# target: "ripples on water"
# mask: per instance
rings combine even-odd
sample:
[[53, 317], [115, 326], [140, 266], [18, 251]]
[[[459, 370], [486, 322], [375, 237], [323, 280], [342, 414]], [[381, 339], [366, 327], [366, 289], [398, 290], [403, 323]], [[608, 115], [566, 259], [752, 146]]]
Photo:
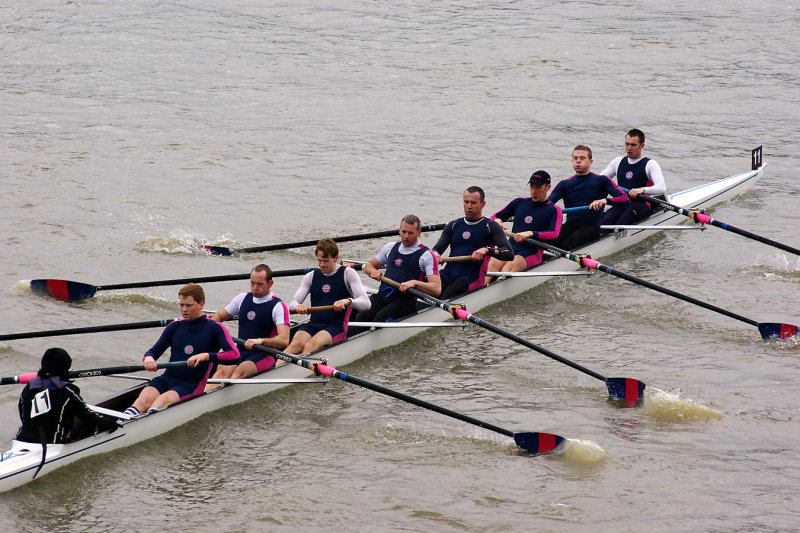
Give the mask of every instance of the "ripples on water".
[[[239, 247], [387, 229], [411, 211], [428, 223], [444, 222], [461, 214], [460, 193], [474, 183], [487, 189], [487, 213], [528, 192], [524, 181], [533, 168], [545, 168], [558, 179], [570, 176], [569, 152], [578, 142], [593, 146], [597, 172], [622, 151], [623, 131], [636, 125], [648, 133], [645, 155], [658, 159], [673, 191], [747, 170], [749, 149], [763, 143], [767, 172], [756, 191], [712, 211], [717, 219], [798, 246], [795, 167], [800, 100], [795, 34], [797, 8], [783, 3], [593, 3], [481, 4], [407, 3], [387, 5], [355, 2], [271, 5], [247, 1], [208, 7], [158, 2], [48, 5], [11, 1], [0, 6], [3, 89], [1, 230], [4, 331], [15, 332], [158, 319], [176, 315], [175, 287], [102, 293], [91, 301], [73, 305], [35, 297], [14, 285], [21, 279], [52, 277], [98, 284], [244, 272], [261, 260], [278, 269], [314, 265], [311, 249], [223, 258], [197, 252], [197, 242]], [[434, 332], [363, 359], [347, 369], [356, 375], [516, 431], [562, 433], [572, 445], [561, 455], [527, 458], [507, 438], [340, 383], [314, 389], [295, 387], [202, 417], [158, 439], [74, 465], [0, 499], [6, 527], [17, 530], [106, 531], [158, 525], [164, 529], [510, 531], [546, 530], [789, 530], [800, 519], [789, 497], [799, 484], [796, 342], [760, 344], [755, 328], [597, 273], [586, 279], [561, 278], [480, 313], [482, 317], [596, 371], [639, 378], [649, 385], [642, 409], [621, 409], [606, 400], [605, 384], [477, 327]], [[796, 308], [797, 258], [712, 228], [660, 236], [603, 262], [755, 319], [800, 323]], [[159, 330], [0, 342], [2, 376], [35, 370], [43, 349], [58, 344], [71, 351], [77, 368], [132, 363], [154, 342]], [[18, 388], [0, 390], [0, 419], [6, 440], [14, 433]], [[207, 284], [208, 308], [218, 308], [246, 285]], [[98, 378], [79, 384], [94, 401], [120, 389], [120, 380]], [[344, 243], [341, 257], [365, 260], [375, 254], [379, 241]], [[276, 294], [291, 299], [297, 280], [279, 279]]]

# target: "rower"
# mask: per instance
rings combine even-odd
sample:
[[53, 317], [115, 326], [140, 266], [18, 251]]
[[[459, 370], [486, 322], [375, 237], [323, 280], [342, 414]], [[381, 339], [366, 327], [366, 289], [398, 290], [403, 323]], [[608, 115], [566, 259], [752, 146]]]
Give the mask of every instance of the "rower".
[[[441, 291], [441, 281], [438, 270], [438, 261], [428, 248], [419, 242], [421, 224], [419, 218], [414, 215], [407, 215], [402, 219], [399, 230], [400, 241], [386, 244], [379, 253], [365, 264], [364, 271], [372, 279], [380, 281], [383, 275], [380, 268], [386, 266], [386, 277], [400, 283], [398, 290], [382, 282], [377, 293], [370, 296], [371, 308], [364, 311], [359, 311], [355, 319], [360, 322], [384, 322], [412, 314], [416, 311], [416, 298], [406, 294], [407, 288], [414, 288], [432, 296], [438, 296]], [[363, 332], [363, 328], [351, 328], [351, 335], [357, 333], [356, 329]]]
[[[254, 345], [261, 345], [280, 350], [284, 349], [289, 344], [290, 332], [289, 311], [287, 305], [271, 291], [274, 283], [272, 269], [265, 264], [259, 264], [252, 269], [250, 275], [250, 291], [240, 293], [212, 315], [211, 319], [221, 323], [238, 315], [238, 337], [246, 341], [240, 352], [241, 362], [236, 366], [219, 364], [213, 378], [223, 378], [241, 379], [274, 368], [277, 359], [272, 355], [254, 350]], [[219, 387], [219, 384], [208, 384], [205, 391]]]
[[602, 174], [610, 178], [616, 177], [618, 185], [623, 188], [628, 189], [631, 202], [625, 205], [615, 205], [605, 213], [602, 221], [602, 225], [628, 225], [633, 224], [649, 216], [654, 206], [642, 199], [637, 197], [642, 194], [653, 196], [666, 194], [666, 187], [661, 168], [656, 161], [641, 155], [645, 145], [645, 134], [640, 130], [635, 128], [628, 131], [625, 138], [626, 156], [620, 156], [611, 161]]
[[20, 396], [18, 406], [21, 425], [15, 438], [19, 441], [47, 444], [72, 442], [93, 434], [100, 430], [115, 430], [118, 426], [116, 418], [100, 414], [90, 410], [81, 396], [80, 389], [69, 380], [69, 371], [71, 364], [71, 357], [63, 348], [49, 348], [44, 353], [41, 360], [41, 366], [36, 376], [27, 383]]
[[580, 144], [573, 149], [572, 163], [575, 174], [557, 184], [548, 198], [554, 204], [562, 199], [566, 208], [589, 206], [589, 210], [580, 210], [569, 212], [554, 245], [570, 250], [586, 243], [595, 240], [599, 237], [603, 210], [607, 202], [606, 197], [610, 195], [610, 201], [615, 205], [627, 205], [630, 201], [627, 194], [623, 191], [607, 176], [594, 174], [589, 170], [593, 161], [591, 148]]
[[516, 234], [512, 245], [513, 257], [511, 261], [503, 261], [499, 258], [493, 258], [489, 264], [489, 270], [493, 272], [518, 272], [526, 270], [541, 263], [543, 250], [525, 243], [525, 239], [532, 238], [539, 240], [553, 240], [558, 237], [561, 229], [562, 210], [547, 199], [547, 195], [550, 188], [551, 180], [549, 173], [543, 170], [537, 170], [530, 177], [528, 183], [530, 187], [530, 197], [522, 197], [514, 199], [505, 207], [491, 217], [505, 222], [513, 217], [512, 231]]
[[186, 361], [187, 367], [169, 368], [161, 375], [151, 380], [131, 407], [125, 410], [126, 415], [136, 416], [146, 411], [150, 412], [159, 410], [178, 401], [190, 398], [202, 393], [211, 370], [211, 363], [235, 365], [239, 362], [239, 352], [226, 327], [203, 314], [205, 299], [204, 291], [200, 285], [191, 283], [181, 288], [178, 294], [182, 318], [168, 324], [155, 344], [143, 356], [145, 370], [154, 371], [158, 369], [156, 359], [162, 355], [167, 348], [171, 348], [170, 361]]
[[437, 260], [441, 263], [441, 255], [449, 247], [451, 256], [472, 256], [472, 261], [448, 263], [441, 271], [442, 294], [440, 298], [446, 300], [475, 289], [484, 285], [487, 271], [491, 261], [508, 261], [514, 258], [514, 253], [501, 225], [494, 221], [483, 216], [482, 211], [485, 206], [485, 192], [479, 187], [473, 186], [466, 189], [463, 194], [463, 207], [465, 216], [450, 222], [446, 225], [437, 243], [433, 246], [432, 251]]
[[[339, 264], [339, 251], [337, 243], [331, 239], [325, 237], [316, 244], [315, 253], [318, 263], [318, 267], [304, 276], [298, 289], [288, 306], [299, 314], [311, 314], [310, 320], [299, 328], [285, 352], [291, 354], [310, 353], [327, 345], [339, 342], [347, 338], [348, 324], [353, 309], [360, 312], [370, 309], [370, 300], [358, 274], [355, 270]], [[302, 303], [310, 295], [311, 306], [333, 306], [332, 310], [309, 312], [309, 308]]]

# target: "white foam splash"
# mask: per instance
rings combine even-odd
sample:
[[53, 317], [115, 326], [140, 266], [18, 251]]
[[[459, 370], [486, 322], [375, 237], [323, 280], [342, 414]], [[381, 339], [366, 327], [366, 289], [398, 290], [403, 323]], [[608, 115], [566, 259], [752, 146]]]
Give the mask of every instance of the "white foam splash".
[[603, 462], [610, 456], [601, 446], [594, 442], [589, 440], [573, 439], [566, 439], [560, 448], [556, 450], [557, 454], [570, 462], [583, 465], [595, 465]]
[[676, 422], [691, 421], [703, 421], [720, 419], [724, 417], [724, 413], [713, 408], [701, 404], [689, 399], [683, 399], [679, 395], [666, 392], [656, 388], [648, 387], [645, 392], [645, 400], [642, 408], [642, 412], [659, 420]]

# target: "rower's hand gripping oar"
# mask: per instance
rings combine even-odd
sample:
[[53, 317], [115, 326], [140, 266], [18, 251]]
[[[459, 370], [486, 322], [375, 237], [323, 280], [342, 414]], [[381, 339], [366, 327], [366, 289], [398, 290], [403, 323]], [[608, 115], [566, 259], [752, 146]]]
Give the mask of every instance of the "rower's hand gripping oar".
[[[537, 432], [514, 432], [422, 400], [356, 377], [346, 372], [342, 372], [320, 361], [314, 361], [292, 355], [261, 345], [255, 345], [253, 349], [272, 355], [277, 358], [311, 370], [316, 374], [341, 380], [447, 416], [513, 438], [517, 446], [532, 454], [541, 454], [555, 451], [566, 439], [556, 434]], [[245, 341], [239, 338], [233, 337], [234, 342], [243, 345]]]
[[575, 261], [583, 267], [600, 271], [685, 301], [757, 327], [763, 339], [768, 340], [772, 338], [777, 338], [784, 340], [796, 336], [798, 332], [798, 326], [784, 323], [760, 323], [754, 320], [672, 290], [620, 271], [599, 262], [585, 255], [578, 255], [546, 243], [541, 242], [528, 237], [525, 241], [534, 246], [550, 251], [570, 260]]
[[[604, 382], [612, 399], [624, 401], [629, 407], [638, 406], [642, 403], [646, 386], [644, 382], [630, 378], [608, 378], [583, 366], [565, 358], [473, 315], [458, 305], [452, 305], [413, 288], [408, 288], [407, 292], [415, 296], [427, 304], [447, 311], [455, 318], [468, 321], [538, 352], [542, 354], [567, 365]], [[383, 276], [379, 280], [396, 288], [400, 287], [399, 283]]]
[[[32, 291], [39, 294], [48, 295], [58, 300], [65, 301], [78, 301], [93, 297], [96, 292], [103, 290], [112, 290], [174, 285], [181, 285], [194, 282], [199, 283], [218, 282], [249, 279], [251, 272], [240, 274], [185, 278], [140, 282], [136, 282], [98, 286], [74, 281], [51, 279], [36, 279], [30, 281], [30, 287]], [[273, 277], [303, 275], [314, 269], [310, 268], [300, 268], [272, 272]]]
[[[147, 370], [143, 365], [130, 365], [126, 366], [105, 367], [90, 369], [71, 371], [68, 374], [69, 379], [102, 376], [135, 372]], [[38, 375], [37, 373], [30, 373], [13, 376], [0, 378], [0, 385], [19, 384], [26, 384]], [[187, 363], [183, 361], [158, 363], [156, 364], [159, 369], [175, 367], [184, 367]]]
[[[313, 240], [303, 241], [289, 243], [239, 248], [229, 248], [221, 246], [199, 245], [200, 248], [209, 252], [213, 255], [229, 256], [240, 253], [255, 253], [282, 250], [310, 246], [314, 246], [318, 243], [318, 239]], [[385, 237], [395, 236], [399, 233], [397, 229], [392, 229], [368, 233], [335, 237], [332, 237], [337, 243]], [[420, 228], [421, 232], [425, 232], [436, 231], [444, 229], [445, 224], [426, 225]]]

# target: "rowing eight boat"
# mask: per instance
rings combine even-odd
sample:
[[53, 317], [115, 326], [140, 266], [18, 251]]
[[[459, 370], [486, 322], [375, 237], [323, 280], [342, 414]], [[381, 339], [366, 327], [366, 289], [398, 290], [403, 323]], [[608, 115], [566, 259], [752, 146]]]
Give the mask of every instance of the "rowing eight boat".
[[[103, 432], [72, 443], [48, 445], [45, 462], [39, 476], [88, 456], [111, 451], [157, 436], [206, 413], [250, 399], [285, 386], [294, 379], [307, 377], [307, 370], [293, 364], [283, 364], [260, 376], [280, 380], [259, 385], [230, 384], [188, 400], [174, 404], [161, 411], [123, 422], [121, 428], [112, 433]], [[730, 199], [746, 191], [761, 177], [765, 165], [761, 164], [752, 170], [670, 195], [669, 202], [687, 209], [701, 209]], [[374, 351], [407, 340], [409, 334], [402, 328], [377, 328], [359, 334], [341, 343], [326, 347], [312, 355], [328, 361], [331, 366], [342, 367]], [[642, 222], [650, 229], [627, 229], [610, 234], [580, 248], [596, 258], [610, 255], [639, 242], [656, 232], [657, 228], [682, 223], [688, 219], [670, 211], [661, 211]], [[29, 482], [41, 461], [41, 444], [13, 441], [11, 449], [0, 454], [0, 491], [6, 491]], [[546, 275], [507, 277], [455, 299], [473, 313], [487, 306], [515, 296], [549, 279]], [[420, 331], [435, 323], [451, 320], [450, 315], [435, 308], [427, 308], [403, 320], [407, 324], [417, 324]], [[133, 403], [143, 385], [139, 385], [101, 402], [100, 407], [121, 411]], [[561, 258], [550, 258], [534, 269], [537, 273], [552, 274], [574, 271], [580, 268], [576, 262]], [[754, 160], [761, 161], [759, 148], [754, 151]]]

